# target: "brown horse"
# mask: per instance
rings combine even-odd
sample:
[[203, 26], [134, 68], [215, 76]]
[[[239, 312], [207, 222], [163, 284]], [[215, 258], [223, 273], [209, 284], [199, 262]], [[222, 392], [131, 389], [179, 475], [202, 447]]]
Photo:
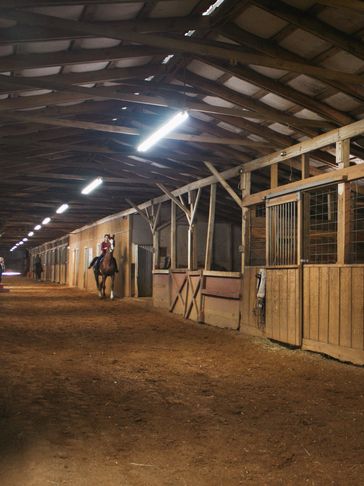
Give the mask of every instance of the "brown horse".
[[[94, 272], [97, 288], [99, 292], [99, 297], [104, 299], [105, 295], [106, 281], [107, 277], [111, 277], [111, 288], [110, 299], [114, 299], [114, 286], [115, 274], [117, 271], [117, 267], [116, 262], [113, 256], [114, 246], [114, 234], [110, 239], [111, 245], [108, 251], [103, 258], [98, 268], [96, 264], [94, 267]], [[99, 276], [103, 277], [99, 283]]]

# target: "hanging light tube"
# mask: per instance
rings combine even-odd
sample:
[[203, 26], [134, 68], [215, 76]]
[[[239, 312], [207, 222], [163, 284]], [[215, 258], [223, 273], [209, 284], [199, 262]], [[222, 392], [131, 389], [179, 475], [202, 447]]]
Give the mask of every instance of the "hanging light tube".
[[95, 189], [103, 183], [103, 179], [100, 177], [99, 177], [95, 179], [85, 187], [83, 188], [81, 192], [83, 195], [87, 195], [89, 194]]
[[189, 116], [187, 111], [183, 111], [178, 113], [173, 117], [164, 125], [162, 126], [137, 147], [138, 152], [144, 152], [146, 151], [176, 128], [186, 120]]
[[51, 220], [51, 218], [49, 217], [47, 217], [42, 221], [42, 225], [44, 225], [48, 224]]
[[69, 207], [69, 205], [67, 204], [62, 204], [56, 211], [57, 214], [61, 214], [65, 212]]

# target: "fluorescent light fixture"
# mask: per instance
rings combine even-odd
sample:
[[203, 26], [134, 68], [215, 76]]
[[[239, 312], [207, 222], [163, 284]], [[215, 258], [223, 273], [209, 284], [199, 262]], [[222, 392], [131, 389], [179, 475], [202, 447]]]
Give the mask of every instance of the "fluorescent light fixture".
[[208, 16], [212, 14], [224, 1], [225, 0], [217, 0], [211, 5], [210, 6], [207, 10], [202, 13], [202, 16]]
[[28, 233], [28, 237], [31, 237], [35, 234], [33, 233], [35, 232], [31, 231]]
[[112, 118], [112, 121], [117, 121], [117, 118]]
[[167, 56], [163, 59], [162, 64], [167, 64], [174, 56], [174, 54], [172, 54]]
[[154, 75], [150, 75], [152, 76], [149, 76], [144, 79], [145, 81], [149, 81], [153, 80], [155, 76]]
[[22, 238], [24, 239], [21, 241], [26, 242], [28, 241], [28, 238], [24, 237], [26, 238]]
[[183, 111], [178, 113], [165, 124], [156, 131], [137, 147], [138, 152], [145, 152], [156, 143], [160, 140], [167, 135], [182, 123], [189, 117], [187, 111]]
[[120, 109], [125, 110], [127, 110], [127, 108], [128, 107], [124, 106]]
[[25, 243], [22, 241], [21, 241], [17, 244], [22, 245]]
[[34, 229], [35, 230], [37, 231], [41, 229], [42, 226], [39, 224], [35, 226]]
[[69, 207], [69, 205], [67, 204], [62, 204], [56, 211], [57, 214], [61, 214], [65, 212]]
[[193, 36], [193, 34], [197, 31], [195, 30], [191, 30], [187, 31], [184, 35], [184, 36], [188, 36], [189, 37]]
[[82, 189], [81, 193], [85, 195], [87, 195], [103, 183], [103, 179], [100, 177], [97, 178], [92, 181], [92, 182]]
[[49, 217], [47, 217], [42, 221], [42, 225], [44, 225], [48, 224], [51, 220], [51, 218]]
[[3, 275], [8, 276], [17, 276], [22, 274], [20, 272], [6, 271], [7, 272], [3, 272]]

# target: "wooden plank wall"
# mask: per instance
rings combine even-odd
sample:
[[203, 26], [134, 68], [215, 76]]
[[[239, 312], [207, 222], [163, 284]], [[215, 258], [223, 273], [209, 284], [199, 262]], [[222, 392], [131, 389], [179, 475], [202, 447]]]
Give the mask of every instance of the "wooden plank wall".
[[153, 272], [153, 306], [160, 308], [169, 309], [170, 305], [170, 278], [171, 278], [169, 273], [161, 273]]
[[312, 266], [308, 265], [304, 267], [303, 279], [304, 283], [303, 314], [303, 348], [324, 353], [342, 360], [350, 361], [359, 364], [364, 364], [364, 267], [352, 265]]
[[239, 329], [240, 323], [241, 277], [215, 276], [207, 275], [203, 277], [204, 281], [203, 285], [201, 305], [201, 310], [202, 322], [218, 327], [234, 329]]
[[301, 322], [301, 308], [300, 304], [301, 294], [301, 289], [300, 268], [291, 268], [267, 269], [266, 296], [266, 324], [265, 333], [266, 337], [285, 343], [300, 346], [302, 341]]
[[244, 333], [256, 336], [262, 336], [265, 325], [259, 326], [257, 313], [256, 312], [256, 305], [257, 301], [256, 297], [257, 291], [257, 280], [256, 275], [261, 267], [245, 267], [244, 275], [242, 277], [242, 287], [240, 305], [240, 311], [241, 315], [240, 324], [240, 330]]

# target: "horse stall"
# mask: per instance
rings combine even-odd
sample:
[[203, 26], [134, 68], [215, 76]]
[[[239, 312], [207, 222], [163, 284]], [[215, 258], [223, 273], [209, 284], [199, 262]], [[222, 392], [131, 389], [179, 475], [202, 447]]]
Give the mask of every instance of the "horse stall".
[[[326, 354], [345, 361], [364, 365], [364, 212], [364, 176], [363, 165], [349, 166], [349, 138], [337, 140], [332, 135], [317, 144], [331, 145], [338, 162], [337, 169], [320, 175], [310, 163], [310, 140], [304, 146], [305, 154], [301, 155], [301, 144], [287, 160], [290, 170], [288, 182], [286, 168], [279, 161], [281, 153], [269, 159], [268, 183], [265, 190], [257, 190], [254, 162], [241, 176], [242, 195], [234, 194], [231, 186], [225, 187], [236, 203], [241, 205], [242, 214], [238, 245], [231, 237], [232, 232], [216, 220], [216, 190], [211, 186], [208, 220], [206, 224], [198, 218], [192, 232], [188, 222], [176, 223], [176, 209], [172, 210], [168, 250], [171, 257], [171, 269], [153, 268], [153, 297], [154, 305], [198, 322], [235, 329], [247, 334], [265, 337], [284, 344]], [[226, 255], [230, 255], [230, 263], [226, 264]], [[225, 264], [222, 271], [219, 266], [223, 260]], [[220, 176], [221, 185], [227, 182]], [[180, 248], [186, 239], [186, 248]], [[172, 198], [172, 206], [178, 204]]]
[[41, 278], [42, 281], [48, 281], [61, 284], [67, 284], [68, 254], [69, 237], [65, 236], [46, 243], [37, 247], [32, 248], [30, 251], [30, 266], [29, 277], [34, 278], [34, 262], [37, 255], [39, 255], [41, 259], [43, 270]]

